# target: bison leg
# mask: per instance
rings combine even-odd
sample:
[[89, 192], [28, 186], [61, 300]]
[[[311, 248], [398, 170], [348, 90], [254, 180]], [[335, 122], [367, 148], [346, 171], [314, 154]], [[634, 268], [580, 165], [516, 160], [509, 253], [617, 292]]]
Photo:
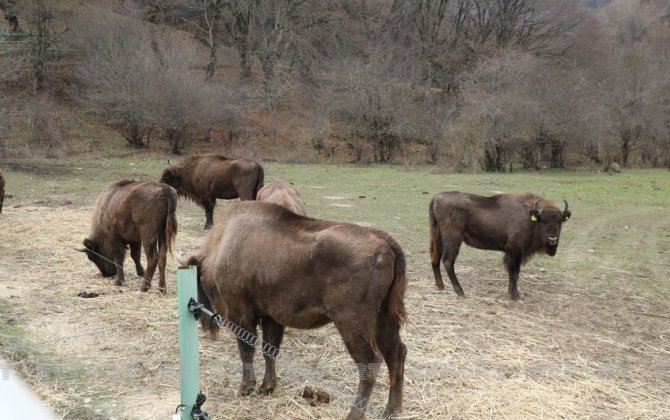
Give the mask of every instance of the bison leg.
[[143, 292], [148, 291], [151, 287], [151, 282], [155, 272], [158, 262], [158, 256], [157, 245], [155, 241], [151, 242], [145, 243], [144, 248], [147, 260], [147, 267], [142, 285], [139, 289]]
[[[357, 331], [347, 324], [346, 326], [338, 326], [341, 335], [350, 354], [356, 363], [359, 373], [359, 384], [356, 397], [353, 405], [347, 418], [348, 420], [359, 419], [364, 419], [372, 391], [376, 381], [376, 377], [380, 367], [380, 358], [379, 358], [366, 338], [366, 334]], [[362, 327], [359, 331], [366, 331]]]
[[277, 381], [275, 367], [275, 360], [278, 355], [280, 346], [284, 332], [284, 326], [278, 323], [274, 319], [264, 316], [261, 320], [263, 332], [263, 353], [265, 361], [265, 373], [263, 382], [259, 389], [259, 393], [263, 395], [269, 395], [274, 391]]
[[116, 275], [117, 273], [115, 284], [117, 286], [122, 286], [125, 279], [124, 275], [123, 262], [125, 258], [125, 251], [126, 249], [124, 245], [113, 257], [113, 261], [116, 266]]
[[144, 276], [145, 271], [141, 263], [141, 243], [137, 242], [132, 242], [134, 243], [130, 243], [130, 251], [131, 257], [134, 261], [137, 275], [141, 277]]
[[249, 343], [253, 340], [254, 343], [257, 341], [256, 332], [256, 326], [258, 322], [251, 316], [238, 322], [233, 321], [239, 328], [237, 333], [236, 331], [238, 349], [243, 365], [243, 375], [242, 382], [240, 386], [238, 394], [241, 396], [248, 396], [253, 392], [256, 383], [253, 359], [255, 347]]
[[203, 202], [203, 205], [205, 209], [206, 219], [205, 230], [207, 230], [212, 226], [213, 222], [213, 213], [215, 205], [215, 200], [207, 200]]
[[167, 243], [164, 239], [160, 244], [158, 251], [158, 264], [157, 262], [159, 273], [159, 283], [158, 288], [161, 293], [165, 293], [166, 291], [165, 275], [165, 271], [167, 259], [167, 255], [168, 249]]
[[450, 241], [444, 241], [444, 250], [442, 256], [442, 260], [453, 288], [458, 296], [464, 296], [464, 293], [456, 275], [454, 267], [456, 259], [458, 255], [461, 244], [461, 240], [452, 240]]
[[440, 290], [443, 290], [445, 287], [442, 278], [440, 268], [440, 261], [438, 258], [437, 262], [431, 262], [434, 275], [436, 287]]
[[376, 337], [378, 346], [383, 356], [388, 368], [390, 381], [389, 399], [384, 414], [385, 418], [402, 412], [404, 374], [404, 367], [407, 349], [400, 338], [399, 327], [389, 323], [389, 314], [382, 312], [378, 320]]
[[511, 253], [507, 252], [504, 257], [504, 263], [508, 271], [509, 279], [508, 292], [512, 300], [517, 300], [520, 296], [517, 286], [520, 271], [521, 261], [522, 260], [521, 256], [515, 253]]

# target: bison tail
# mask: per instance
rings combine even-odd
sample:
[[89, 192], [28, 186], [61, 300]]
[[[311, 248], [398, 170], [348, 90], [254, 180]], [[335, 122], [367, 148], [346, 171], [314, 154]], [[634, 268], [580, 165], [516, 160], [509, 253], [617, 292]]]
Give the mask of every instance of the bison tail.
[[177, 234], [178, 226], [176, 216], [177, 194], [170, 186], [169, 189], [166, 193], [166, 207], [167, 211], [165, 228], [163, 241], [164, 240], [170, 253], [173, 254], [172, 248]]
[[264, 184], [264, 171], [263, 167], [259, 164], [258, 166], [257, 179], [255, 188], [253, 194], [253, 200], [256, 200], [257, 196], [257, 194], [263, 186]]
[[[197, 282], [198, 298], [198, 302], [204, 305], [206, 309], [215, 312], [211, 301], [212, 299], [206, 287], [202, 282], [200, 272], [201, 267], [199, 265], [198, 270]], [[199, 320], [202, 329], [208, 332], [212, 338], [216, 337], [219, 329], [219, 325], [212, 319], [206, 316], [201, 316]]]
[[438, 264], [442, 255], [443, 251], [443, 246], [440, 232], [434, 212], [433, 207], [433, 201], [431, 200], [429, 207], [429, 247], [431, 262], [433, 265]]
[[404, 253], [399, 244], [393, 238], [389, 237], [388, 241], [395, 255], [394, 276], [390, 290], [388, 291], [385, 304], [388, 308], [391, 324], [399, 327], [406, 323], [408, 318], [404, 302], [404, 298], [407, 286], [406, 269], [406, 263]]

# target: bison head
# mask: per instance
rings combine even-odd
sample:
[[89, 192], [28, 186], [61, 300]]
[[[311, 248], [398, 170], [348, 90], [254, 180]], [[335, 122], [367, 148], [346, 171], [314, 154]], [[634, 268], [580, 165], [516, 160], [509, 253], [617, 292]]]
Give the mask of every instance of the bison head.
[[568, 203], [564, 199], [565, 207], [563, 212], [554, 207], [538, 208], [538, 204], [542, 201], [538, 198], [530, 212], [531, 220], [538, 224], [536, 232], [537, 238], [542, 244], [546, 253], [550, 256], [556, 255], [562, 224], [570, 218], [571, 214], [568, 208]]
[[116, 275], [116, 265], [108, 258], [104, 254], [104, 253], [99, 246], [89, 239], [85, 239], [83, 242], [84, 248], [78, 249], [76, 250], [86, 253], [89, 260], [93, 262], [98, 268], [104, 277], [110, 277]]
[[180, 186], [181, 182], [181, 178], [180, 169], [175, 166], [170, 166], [164, 169], [159, 181], [160, 183], [164, 183], [171, 186], [176, 189]]

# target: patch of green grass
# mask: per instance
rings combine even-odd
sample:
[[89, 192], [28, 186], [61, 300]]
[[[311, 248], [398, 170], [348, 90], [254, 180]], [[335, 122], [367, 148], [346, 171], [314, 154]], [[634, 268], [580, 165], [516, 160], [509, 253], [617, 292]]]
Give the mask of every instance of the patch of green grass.
[[[554, 258], [538, 257], [529, 263], [529, 267], [546, 267], [558, 276], [565, 275], [576, 281], [639, 292], [666, 293], [669, 289], [666, 279], [670, 276], [670, 217], [666, 216], [670, 203], [670, 173], [666, 170], [626, 170], [618, 174], [560, 170], [495, 174], [435, 174], [432, 167], [421, 167], [410, 171], [396, 166], [314, 165], [264, 163], [266, 183], [278, 179], [293, 183], [300, 192], [310, 216], [323, 219], [364, 223], [389, 231], [396, 236], [412, 259], [413, 264], [428, 264], [426, 255], [428, 234], [427, 211], [429, 200], [438, 192], [456, 190], [482, 194], [534, 192], [560, 203], [566, 199], [574, 216], [564, 226], [558, 255]], [[150, 156], [134, 155], [130, 157], [104, 157], [81, 159], [41, 160], [37, 159], [6, 162], [7, 191], [22, 201], [49, 200], [56, 206], [62, 197], [90, 204], [106, 184], [125, 178], [157, 180], [169, 156]], [[505, 274], [500, 262], [501, 254], [467, 249], [463, 246], [459, 263], [493, 264], [503, 278]], [[226, 205], [219, 200], [218, 211]]]

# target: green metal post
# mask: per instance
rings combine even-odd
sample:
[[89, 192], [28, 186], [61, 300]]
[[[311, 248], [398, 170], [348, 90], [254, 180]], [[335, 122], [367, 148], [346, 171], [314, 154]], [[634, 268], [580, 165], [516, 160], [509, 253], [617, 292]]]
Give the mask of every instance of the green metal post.
[[195, 404], [197, 395], [200, 391], [199, 382], [199, 355], [198, 324], [194, 314], [189, 311], [188, 303], [191, 298], [197, 299], [197, 269], [194, 265], [187, 268], [179, 268], [177, 278], [178, 313], [179, 325], [180, 371], [181, 399], [181, 404], [185, 407], [181, 414], [181, 420], [192, 420], [191, 412]]

